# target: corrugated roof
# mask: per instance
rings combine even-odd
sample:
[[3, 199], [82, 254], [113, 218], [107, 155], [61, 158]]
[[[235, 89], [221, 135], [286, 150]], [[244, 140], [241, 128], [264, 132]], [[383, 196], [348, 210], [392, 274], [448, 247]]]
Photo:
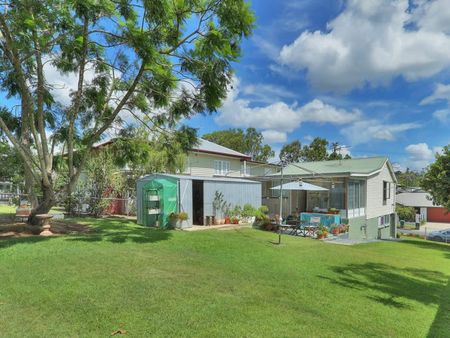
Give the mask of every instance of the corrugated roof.
[[[289, 175], [296, 176], [309, 176], [318, 174], [325, 175], [369, 175], [381, 169], [388, 159], [385, 157], [372, 157], [368, 158], [363, 158], [339, 160], [326, 161], [306, 162], [291, 164], [284, 168], [284, 175], [289, 176]], [[281, 174], [276, 174], [273, 176], [278, 176]]]
[[410, 193], [401, 193], [397, 195], [396, 196], [396, 202], [405, 206], [416, 207], [438, 207], [440, 206], [434, 204], [430, 194], [421, 192], [414, 192]]
[[236, 151], [223, 146], [217, 144], [201, 138], [198, 139], [200, 145], [193, 147], [192, 151], [197, 151], [213, 153], [231, 156], [238, 157], [246, 158], [250, 158], [250, 156]]
[[154, 174], [150, 174], [140, 178], [139, 180], [147, 179], [151, 179], [152, 177], [157, 176], [169, 177], [177, 179], [193, 180], [212, 181], [230, 182], [239, 183], [244, 183], [261, 184], [261, 182], [257, 181], [250, 180], [231, 177], [215, 177], [199, 176], [183, 175], [169, 174], [158, 173]]

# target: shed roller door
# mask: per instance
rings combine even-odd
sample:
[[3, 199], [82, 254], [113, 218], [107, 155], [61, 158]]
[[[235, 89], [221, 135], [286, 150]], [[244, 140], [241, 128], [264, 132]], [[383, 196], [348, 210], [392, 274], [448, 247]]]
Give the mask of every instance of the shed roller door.
[[427, 220], [430, 222], [450, 222], [450, 213], [445, 214], [446, 210], [445, 208], [434, 207], [436, 208], [428, 208], [427, 215]]

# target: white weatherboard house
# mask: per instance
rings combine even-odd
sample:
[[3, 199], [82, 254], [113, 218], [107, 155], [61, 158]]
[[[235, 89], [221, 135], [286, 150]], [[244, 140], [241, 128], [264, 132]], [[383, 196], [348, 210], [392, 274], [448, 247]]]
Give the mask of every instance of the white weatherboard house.
[[[284, 197], [283, 202], [285, 206], [283, 215], [296, 212], [309, 216], [332, 217], [331, 213], [337, 213], [340, 221], [349, 224], [349, 239], [358, 240], [363, 239], [390, 238], [395, 236], [395, 194], [397, 181], [392, 166], [387, 157], [366, 158], [330, 161], [307, 162], [288, 165], [283, 171], [283, 182], [302, 181], [326, 188], [326, 191], [287, 191], [283, 192]], [[280, 184], [281, 173], [271, 175], [271, 181], [263, 182], [263, 190], [270, 191], [271, 187]], [[271, 211], [275, 213], [279, 205], [274, 205], [272, 200]], [[263, 191], [263, 196], [269, 194]], [[272, 194], [278, 193], [273, 190]]]

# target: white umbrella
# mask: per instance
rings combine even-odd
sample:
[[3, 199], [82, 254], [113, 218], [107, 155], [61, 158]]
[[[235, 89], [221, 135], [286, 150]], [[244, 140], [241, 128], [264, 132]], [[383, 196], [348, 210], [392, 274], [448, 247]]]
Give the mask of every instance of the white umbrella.
[[299, 181], [296, 181], [287, 183], [272, 188], [270, 189], [277, 190], [293, 190], [314, 191], [328, 191], [328, 189], [315, 185], [305, 182]]

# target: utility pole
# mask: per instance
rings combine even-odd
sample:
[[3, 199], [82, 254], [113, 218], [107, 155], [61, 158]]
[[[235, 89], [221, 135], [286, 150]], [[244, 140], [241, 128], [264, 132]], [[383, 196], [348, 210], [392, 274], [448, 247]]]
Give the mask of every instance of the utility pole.
[[278, 233], [279, 237], [278, 240], [278, 244], [281, 244], [281, 225], [282, 221], [283, 205], [283, 174], [284, 164], [285, 163], [281, 162], [281, 172], [280, 191], [280, 197], [279, 195], [280, 201], [280, 205], [279, 220]]

